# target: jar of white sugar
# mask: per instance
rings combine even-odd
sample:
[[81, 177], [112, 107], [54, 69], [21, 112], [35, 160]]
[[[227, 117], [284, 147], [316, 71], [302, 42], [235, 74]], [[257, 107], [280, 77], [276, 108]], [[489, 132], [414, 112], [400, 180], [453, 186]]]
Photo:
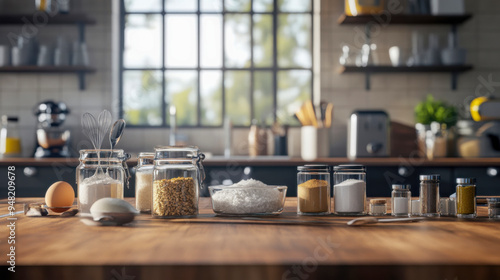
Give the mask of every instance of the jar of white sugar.
[[363, 165], [340, 165], [334, 167], [334, 213], [338, 215], [365, 215], [366, 213], [366, 170]]
[[392, 216], [407, 216], [407, 217], [411, 215], [411, 185], [394, 184], [392, 185], [391, 206]]
[[135, 183], [135, 187], [136, 209], [143, 213], [150, 213], [151, 209], [152, 201], [153, 170], [154, 165], [154, 153], [140, 153], [138, 159], [138, 163], [136, 167]]

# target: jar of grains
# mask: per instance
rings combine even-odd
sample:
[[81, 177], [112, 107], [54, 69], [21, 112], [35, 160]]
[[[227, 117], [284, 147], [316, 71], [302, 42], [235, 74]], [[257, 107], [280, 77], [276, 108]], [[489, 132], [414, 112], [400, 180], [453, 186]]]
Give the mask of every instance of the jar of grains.
[[152, 199], [153, 173], [154, 153], [140, 153], [138, 159], [138, 163], [136, 167], [135, 182], [135, 187], [136, 209], [143, 213], [151, 213]]
[[330, 214], [330, 206], [331, 202], [330, 189], [330, 178], [331, 174], [327, 165], [307, 165], [298, 167], [297, 182], [297, 199], [298, 197], [297, 212], [300, 215], [325, 215]]
[[456, 181], [457, 184], [456, 189], [456, 212], [458, 218], [476, 218], [476, 178], [457, 178]]
[[360, 165], [340, 165], [334, 167], [334, 213], [340, 215], [365, 215], [366, 213], [365, 209], [366, 199], [366, 170], [364, 166]]
[[205, 157], [197, 147], [180, 147], [164, 146], [155, 148], [154, 168], [153, 175], [153, 203], [152, 216], [156, 218], [187, 217], [198, 215], [198, 202], [199, 190], [204, 179], [205, 175], [202, 162]]

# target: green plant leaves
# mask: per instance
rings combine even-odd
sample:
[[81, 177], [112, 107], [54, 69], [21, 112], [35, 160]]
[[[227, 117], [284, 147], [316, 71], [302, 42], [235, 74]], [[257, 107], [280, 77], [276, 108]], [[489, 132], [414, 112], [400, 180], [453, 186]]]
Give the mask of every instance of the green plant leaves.
[[426, 98], [426, 100], [418, 104], [415, 108], [415, 112], [416, 122], [428, 125], [433, 122], [436, 122], [447, 125], [448, 128], [456, 124], [457, 118], [457, 110], [455, 106], [449, 105], [445, 102], [440, 100], [435, 100], [433, 96], [429, 94]]

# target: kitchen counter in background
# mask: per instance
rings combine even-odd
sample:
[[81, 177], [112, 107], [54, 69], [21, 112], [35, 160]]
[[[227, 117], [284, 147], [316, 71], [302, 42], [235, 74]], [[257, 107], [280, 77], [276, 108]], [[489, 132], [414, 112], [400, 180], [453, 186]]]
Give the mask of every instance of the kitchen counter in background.
[[[362, 158], [351, 162], [346, 158], [320, 158], [312, 162], [306, 161], [299, 158], [277, 157], [271, 156], [253, 157], [237, 156], [229, 158], [215, 156], [206, 159], [204, 162], [207, 178], [204, 185], [219, 185], [225, 183], [237, 182], [243, 179], [254, 178], [273, 185], [284, 185], [288, 186], [287, 196], [296, 196], [296, 168], [301, 165], [315, 163], [327, 164], [331, 166], [348, 163], [359, 163], [367, 166], [367, 196], [390, 196], [392, 183], [403, 183], [412, 185], [412, 195], [417, 196], [419, 192], [418, 187], [420, 174], [441, 174], [441, 181], [440, 196], [448, 196], [455, 191], [455, 177], [476, 177], [478, 181], [478, 195], [500, 195], [500, 158], [443, 158], [432, 160], [405, 157], [397, 158]], [[17, 196], [21, 197], [32, 196], [44, 196], [46, 190], [53, 182], [62, 180], [71, 183], [76, 189], [75, 178], [75, 169], [78, 164], [78, 159], [74, 158], [37, 159], [31, 158], [11, 158], [0, 160], [0, 181], [6, 181], [7, 171], [7, 166], [14, 165], [17, 171]], [[130, 188], [125, 188], [125, 196], [134, 196], [134, 177], [130, 182]], [[136, 160], [132, 160], [128, 162], [131, 168], [136, 165]], [[204, 197], [209, 195], [205, 187], [201, 193]], [[0, 198], [5, 197], [7, 193], [0, 193]]]

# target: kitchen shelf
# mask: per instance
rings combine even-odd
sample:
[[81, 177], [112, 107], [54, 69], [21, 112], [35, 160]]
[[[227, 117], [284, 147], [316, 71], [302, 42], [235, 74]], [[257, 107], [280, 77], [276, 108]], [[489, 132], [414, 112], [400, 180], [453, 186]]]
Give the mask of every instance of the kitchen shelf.
[[383, 15], [380, 16], [376, 15], [371, 15], [349, 16], [344, 14], [339, 17], [338, 22], [339, 24], [344, 25], [350, 24], [353, 25], [361, 25], [370, 23], [389, 24], [412, 25], [437, 25], [441, 24], [446, 25], [456, 25], [461, 24], [470, 19], [472, 16], [471, 14], [457, 15], [442, 15], [438, 16], [430, 15], [391, 15], [389, 22], [387, 22], [387, 16]]
[[[0, 15], [0, 25], [19, 25], [32, 24], [39, 28], [48, 25], [76, 25], [78, 29], [79, 42], [84, 43], [85, 41], [85, 28], [88, 24], [92, 25], [97, 23], [94, 18], [82, 13], [58, 14], [54, 15], [46, 14], [46, 18], [40, 14], [36, 13], [34, 14], [6, 14]], [[5, 67], [0, 67], [0, 73], [74, 73], [78, 75], [79, 81], [79, 86], [80, 90], [85, 90], [85, 74], [97, 71], [94, 68], [81, 66], [46, 66], [42, 67], [34, 66], [7, 66]]]
[[[85, 14], [59, 14], [52, 16], [47, 13], [47, 20], [46, 24], [70, 25], [73, 24], [96, 24], [96, 20], [93, 18]], [[34, 14], [11, 14], [7, 15], [3, 14], [5, 15], [0, 15], [0, 25], [21, 25], [26, 24], [26, 20], [32, 23], [34, 22]], [[36, 20], [39, 24], [45, 24], [45, 19], [41, 17], [37, 17]]]
[[340, 74], [347, 73], [365, 73], [365, 79], [366, 89], [369, 90], [370, 88], [370, 74], [379, 73], [430, 73], [428, 72], [437, 73], [451, 73], [452, 76], [451, 87], [454, 91], [456, 89], [457, 85], [458, 74], [464, 72], [469, 71], [473, 69], [473, 65], [442, 66], [400, 66], [396, 67], [388, 65], [382, 65], [378, 66], [369, 66], [365, 67], [351, 66], [344, 66], [340, 67], [338, 71]]

